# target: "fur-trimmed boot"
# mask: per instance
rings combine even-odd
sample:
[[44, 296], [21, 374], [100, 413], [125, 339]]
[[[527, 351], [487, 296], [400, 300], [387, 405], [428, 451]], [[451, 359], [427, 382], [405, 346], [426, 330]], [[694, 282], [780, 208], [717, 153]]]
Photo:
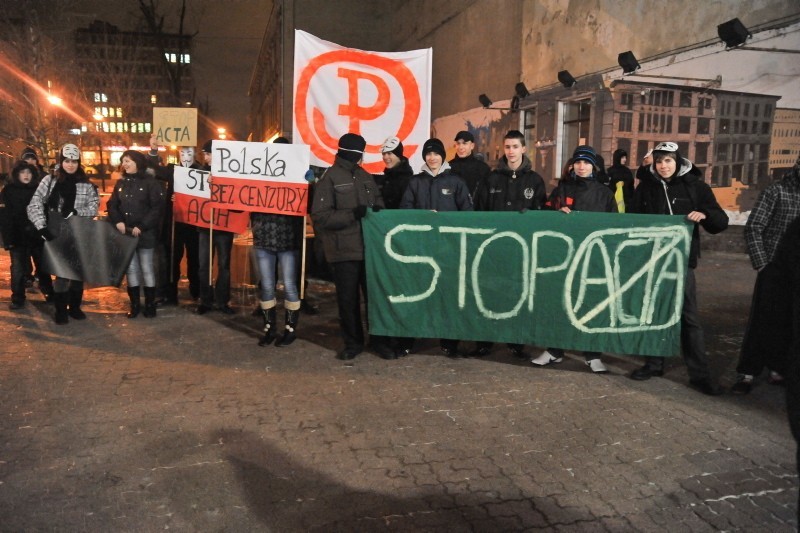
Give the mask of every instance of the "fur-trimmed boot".
[[276, 327], [276, 307], [277, 301], [274, 299], [269, 301], [260, 301], [259, 306], [263, 319], [264, 326], [263, 329], [264, 334], [261, 338], [258, 343], [259, 346], [268, 346], [277, 338]]
[[295, 330], [298, 323], [300, 312], [300, 301], [296, 302], [285, 302], [285, 330], [283, 336], [276, 344], [276, 346], [281, 347], [289, 346], [291, 344], [296, 340], [296, 334]]
[[147, 318], [152, 318], [156, 317], [157, 313], [156, 306], [156, 287], [144, 287], [145, 307], [143, 315]]
[[134, 287], [128, 287], [127, 292], [129, 296], [130, 302], [130, 310], [127, 314], [126, 317], [130, 319], [136, 318], [139, 314], [141, 309], [140, 298], [140, 289], [139, 285]]
[[78, 320], [82, 320], [87, 318], [85, 313], [81, 309], [83, 290], [82, 286], [78, 288], [71, 287], [68, 292], [68, 313], [71, 318]]

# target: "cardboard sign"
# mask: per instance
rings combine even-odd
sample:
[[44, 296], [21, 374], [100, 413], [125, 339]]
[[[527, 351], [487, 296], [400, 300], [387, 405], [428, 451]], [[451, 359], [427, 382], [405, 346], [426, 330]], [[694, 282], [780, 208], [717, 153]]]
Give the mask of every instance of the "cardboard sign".
[[222, 230], [240, 234], [246, 232], [249, 221], [249, 213], [243, 212], [232, 212], [226, 209], [220, 209], [214, 208], [213, 213], [214, 219], [212, 224], [211, 216], [213, 207], [210, 202], [210, 189], [208, 181], [211, 172], [198, 169], [174, 166], [174, 191], [173, 214], [175, 221], [205, 228], [212, 227], [216, 230]]
[[304, 176], [309, 168], [310, 151], [307, 145], [274, 144], [236, 141], [214, 141], [212, 146], [212, 164], [211, 203], [214, 207], [247, 211], [302, 216], [307, 213], [308, 197], [308, 184]]
[[153, 126], [152, 131], [158, 144], [163, 145], [188, 146], [194, 147], [198, 145], [197, 132], [197, 108], [177, 108], [155, 107], [153, 110]]

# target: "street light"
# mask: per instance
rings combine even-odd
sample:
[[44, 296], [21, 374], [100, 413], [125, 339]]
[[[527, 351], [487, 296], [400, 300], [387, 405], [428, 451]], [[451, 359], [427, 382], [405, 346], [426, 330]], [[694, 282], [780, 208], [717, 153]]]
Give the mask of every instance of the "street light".
[[48, 102], [53, 105], [56, 106], [62, 106], [63, 104], [63, 99], [57, 96], [50, 94], [47, 98]]

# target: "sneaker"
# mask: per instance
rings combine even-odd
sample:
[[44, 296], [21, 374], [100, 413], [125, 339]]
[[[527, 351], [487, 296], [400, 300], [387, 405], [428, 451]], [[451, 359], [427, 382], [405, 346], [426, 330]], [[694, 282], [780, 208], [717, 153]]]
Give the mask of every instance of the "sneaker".
[[558, 363], [562, 362], [563, 358], [552, 355], [549, 351], [545, 350], [537, 357], [531, 359], [531, 363], [537, 366], [546, 366], [552, 363]]
[[785, 378], [779, 373], [775, 371], [770, 370], [768, 378], [768, 383], [775, 385], [785, 385]]
[[600, 359], [593, 359], [586, 361], [586, 366], [589, 366], [593, 373], [600, 374], [608, 373], [609, 372], [607, 368]]
[[754, 376], [745, 374], [739, 374], [737, 377], [737, 381], [731, 388], [731, 393], [737, 395], [745, 395], [751, 392], [754, 378]]

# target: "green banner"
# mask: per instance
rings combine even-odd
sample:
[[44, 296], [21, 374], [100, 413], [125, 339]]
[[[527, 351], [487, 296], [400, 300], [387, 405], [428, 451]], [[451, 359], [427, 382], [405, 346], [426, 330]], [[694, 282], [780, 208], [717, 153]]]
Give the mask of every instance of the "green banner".
[[443, 213], [421, 210], [385, 210], [370, 214], [363, 220], [369, 300], [370, 332], [377, 335], [495, 341], [622, 354], [669, 356], [680, 353], [680, 320], [692, 227], [683, 217], [581, 212], [465, 212]]

